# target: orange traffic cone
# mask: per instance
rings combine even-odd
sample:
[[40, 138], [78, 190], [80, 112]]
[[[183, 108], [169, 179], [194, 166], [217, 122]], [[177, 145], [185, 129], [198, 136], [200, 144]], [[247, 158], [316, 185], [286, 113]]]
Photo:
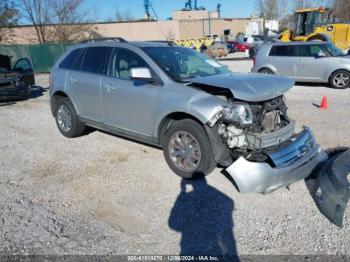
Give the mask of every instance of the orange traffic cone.
[[323, 96], [322, 101], [320, 107], [320, 109], [327, 110], [328, 108], [328, 101], [327, 96]]

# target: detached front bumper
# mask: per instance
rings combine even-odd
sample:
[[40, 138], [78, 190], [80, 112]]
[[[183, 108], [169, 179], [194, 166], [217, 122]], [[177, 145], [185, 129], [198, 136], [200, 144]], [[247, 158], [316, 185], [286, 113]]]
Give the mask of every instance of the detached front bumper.
[[318, 175], [318, 181], [319, 179], [318, 187], [316, 193], [316, 201], [321, 212], [333, 223], [339, 227], [343, 227], [343, 217], [349, 201], [350, 197], [350, 150], [340, 153], [333, 157], [328, 160], [320, 169]]
[[233, 178], [241, 193], [248, 193], [253, 192], [264, 193], [268, 193], [280, 187], [289, 185], [310, 175], [317, 165], [327, 159], [327, 155], [316, 142], [314, 137], [310, 129], [307, 128], [295, 137], [290, 139], [285, 145], [275, 150], [266, 153], [268, 154], [273, 165], [271, 165], [265, 162], [251, 162], [242, 157], [240, 158], [231, 165], [226, 170]]
[[29, 86], [25, 84], [21, 84], [19, 85], [12, 85], [0, 87], [0, 100], [7, 100], [20, 99], [25, 98], [29, 96], [30, 90]]

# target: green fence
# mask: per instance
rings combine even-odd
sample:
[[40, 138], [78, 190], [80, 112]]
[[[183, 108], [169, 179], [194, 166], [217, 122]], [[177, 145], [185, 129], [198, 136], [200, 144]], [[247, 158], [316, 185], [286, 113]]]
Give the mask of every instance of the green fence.
[[39, 73], [46, 73], [50, 72], [51, 68], [54, 64], [57, 59], [64, 53], [69, 46], [69, 44], [44, 44], [40, 45], [0, 45], [0, 54], [7, 55], [11, 57], [11, 64], [13, 65], [18, 59], [23, 58], [28, 58], [31, 62], [33, 66], [34, 72]]

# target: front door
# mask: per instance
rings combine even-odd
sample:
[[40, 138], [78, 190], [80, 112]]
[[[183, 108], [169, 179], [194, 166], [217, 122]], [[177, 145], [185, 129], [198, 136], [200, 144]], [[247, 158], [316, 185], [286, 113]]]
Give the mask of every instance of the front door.
[[299, 45], [298, 50], [299, 60], [297, 70], [297, 80], [302, 81], [321, 81], [328, 78], [328, 66], [329, 60], [328, 56], [324, 50], [323, 50], [321, 45], [314, 44], [316, 45]]
[[22, 75], [21, 80], [22, 78], [22, 81], [31, 86], [33, 86], [35, 83], [34, 72], [32, 66], [30, 62], [27, 58], [24, 58], [17, 60], [14, 66], [13, 70], [21, 74]]
[[131, 68], [144, 67], [151, 68], [144, 59], [133, 51], [125, 48], [115, 48], [112, 53], [109, 63], [108, 71], [108, 75], [101, 78], [101, 90], [103, 107], [104, 121], [105, 125], [131, 132], [141, 135], [151, 137], [153, 132], [154, 124], [154, 111], [157, 95], [158, 86], [149, 83], [138, 81], [133, 81], [129, 76], [129, 72]]

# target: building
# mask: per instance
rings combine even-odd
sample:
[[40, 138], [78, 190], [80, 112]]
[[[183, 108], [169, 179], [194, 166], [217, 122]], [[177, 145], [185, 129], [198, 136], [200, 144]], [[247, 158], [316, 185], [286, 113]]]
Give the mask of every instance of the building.
[[[199, 38], [212, 35], [224, 35], [225, 31], [234, 36], [240, 32], [245, 33], [247, 27], [252, 23], [256, 24], [262, 34], [263, 30], [263, 19], [257, 18], [219, 18], [218, 12], [210, 12], [206, 10], [190, 10], [188, 11], [174, 11], [172, 20], [146, 21], [148, 20], [117, 22], [107, 22], [86, 24], [85, 30], [80, 34], [81, 38], [110, 37], [123, 37], [130, 40], [139, 40], [143, 41], [150, 40], [182, 40], [195, 38]], [[38, 42], [36, 37], [35, 28], [32, 26], [19, 26], [11, 29], [11, 33], [8, 34], [7, 42], [14, 44], [34, 44]], [[48, 25], [47, 28], [48, 33], [47, 40], [51, 42], [58, 42], [55, 38], [50, 36], [55, 25]], [[74, 25], [64, 25], [73, 27]]]

